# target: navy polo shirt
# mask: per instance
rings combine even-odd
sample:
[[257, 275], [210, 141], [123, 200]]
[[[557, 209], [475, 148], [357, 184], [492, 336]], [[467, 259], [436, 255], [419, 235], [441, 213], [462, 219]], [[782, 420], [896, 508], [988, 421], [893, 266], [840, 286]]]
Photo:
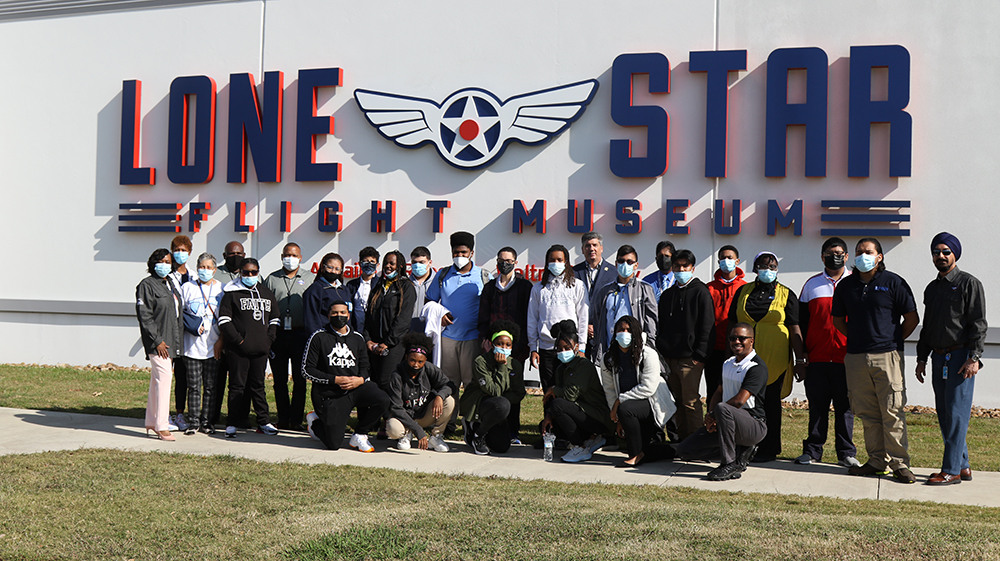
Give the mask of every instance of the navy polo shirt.
[[843, 279], [836, 287], [832, 302], [832, 317], [847, 317], [847, 353], [880, 353], [895, 350], [903, 352], [903, 340], [900, 320], [903, 315], [916, 310], [916, 304], [912, 291], [904, 279], [896, 274], [886, 270], [876, 273], [867, 284], [862, 282], [860, 274], [853, 274]]

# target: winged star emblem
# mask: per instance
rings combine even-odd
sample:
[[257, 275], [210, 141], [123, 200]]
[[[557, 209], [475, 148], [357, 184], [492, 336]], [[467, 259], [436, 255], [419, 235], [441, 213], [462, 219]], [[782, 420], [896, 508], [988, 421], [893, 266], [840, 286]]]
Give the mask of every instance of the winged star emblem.
[[515, 96], [503, 101], [489, 91], [479, 88], [467, 88], [454, 92], [440, 104], [432, 100], [361, 89], [354, 90], [355, 100], [369, 122], [385, 137], [401, 147], [413, 149], [432, 143], [445, 161], [458, 168], [472, 170], [488, 166], [501, 156], [508, 143], [515, 140], [528, 146], [546, 143], [561, 133], [582, 115], [598, 89], [598, 81], [592, 79]]

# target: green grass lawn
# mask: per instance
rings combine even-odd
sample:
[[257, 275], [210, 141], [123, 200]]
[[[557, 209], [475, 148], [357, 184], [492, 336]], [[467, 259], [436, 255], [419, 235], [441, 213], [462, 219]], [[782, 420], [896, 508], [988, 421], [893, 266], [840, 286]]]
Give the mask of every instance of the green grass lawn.
[[663, 560], [878, 559], [933, 560], [1000, 559], [1000, 509], [912, 502], [896, 503], [705, 491], [674, 487], [598, 485], [436, 475], [347, 466], [275, 464], [233, 458], [100, 450], [0, 456], [0, 560], [101, 559], [142, 560], [246, 559], [250, 560], [387, 559], [648, 559]]
[[[143, 418], [145, 409], [149, 377], [147, 373], [123, 370], [113, 371], [83, 371], [71, 368], [47, 368], [0, 365], [0, 406], [30, 409], [37, 409]], [[940, 468], [943, 446], [935, 414], [908, 414], [909, 447], [913, 467]], [[972, 418], [968, 434], [970, 461], [974, 470], [1000, 471], [1000, 419]], [[793, 459], [802, 453], [801, 442], [805, 438], [808, 414], [805, 410], [785, 409], [782, 430], [783, 449], [780, 458]], [[529, 443], [539, 440], [537, 425], [542, 416], [540, 397], [528, 396], [522, 404], [522, 440]], [[861, 422], [855, 422], [855, 443], [859, 449], [858, 456], [863, 463], [866, 458]], [[830, 434], [823, 461], [834, 463], [837, 459], [832, 444], [832, 418]], [[270, 382], [267, 383], [267, 393], [272, 413], [276, 411]]]

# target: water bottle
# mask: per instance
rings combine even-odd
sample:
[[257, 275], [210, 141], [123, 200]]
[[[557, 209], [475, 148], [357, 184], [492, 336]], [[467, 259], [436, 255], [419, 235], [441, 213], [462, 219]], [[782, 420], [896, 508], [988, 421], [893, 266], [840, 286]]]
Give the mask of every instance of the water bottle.
[[543, 434], [543, 457], [544, 461], [549, 462], [553, 462], [553, 457], [554, 443], [556, 439], [555, 435], [551, 433], [547, 432]]

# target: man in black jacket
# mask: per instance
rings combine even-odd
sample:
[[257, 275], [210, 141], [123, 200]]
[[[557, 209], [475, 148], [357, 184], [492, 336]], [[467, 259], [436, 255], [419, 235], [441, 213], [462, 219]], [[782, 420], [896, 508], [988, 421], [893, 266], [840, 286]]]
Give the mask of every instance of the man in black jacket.
[[226, 438], [235, 438], [237, 427], [245, 424], [249, 413], [249, 402], [244, 396], [244, 391], [248, 390], [257, 418], [258, 432], [274, 436], [279, 433], [270, 420], [265, 391], [265, 372], [269, 351], [275, 339], [280, 319], [278, 305], [273, 292], [258, 282], [260, 278], [259, 264], [255, 258], [246, 258], [241, 262], [240, 276], [226, 285], [219, 309], [219, 328], [223, 337], [230, 375]]
[[674, 418], [680, 440], [685, 439], [701, 427], [703, 418], [699, 392], [700, 381], [706, 357], [711, 344], [714, 326], [714, 307], [710, 292], [705, 284], [699, 279], [694, 277], [696, 258], [690, 250], [680, 250], [673, 257], [672, 271], [676, 282], [661, 294], [658, 305], [658, 315], [657, 348], [666, 360], [670, 370], [667, 382], [678, 408]]
[[350, 446], [364, 452], [372, 452], [375, 448], [369, 443], [367, 434], [375, 427], [390, 405], [389, 397], [373, 382], [369, 380], [368, 350], [363, 336], [350, 328], [350, 312], [347, 302], [335, 301], [330, 308], [330, 323], [323, 329], [312, 334], [307, 343], [303, 366], [305, 377], [312, 381], [312, 399], [315, 412], [307, 416], [310, 432], [329, 449], [338, 450], [341, 446], [348, 418], [355, 407], [358, 412], [358, 425], [350, 440]]

